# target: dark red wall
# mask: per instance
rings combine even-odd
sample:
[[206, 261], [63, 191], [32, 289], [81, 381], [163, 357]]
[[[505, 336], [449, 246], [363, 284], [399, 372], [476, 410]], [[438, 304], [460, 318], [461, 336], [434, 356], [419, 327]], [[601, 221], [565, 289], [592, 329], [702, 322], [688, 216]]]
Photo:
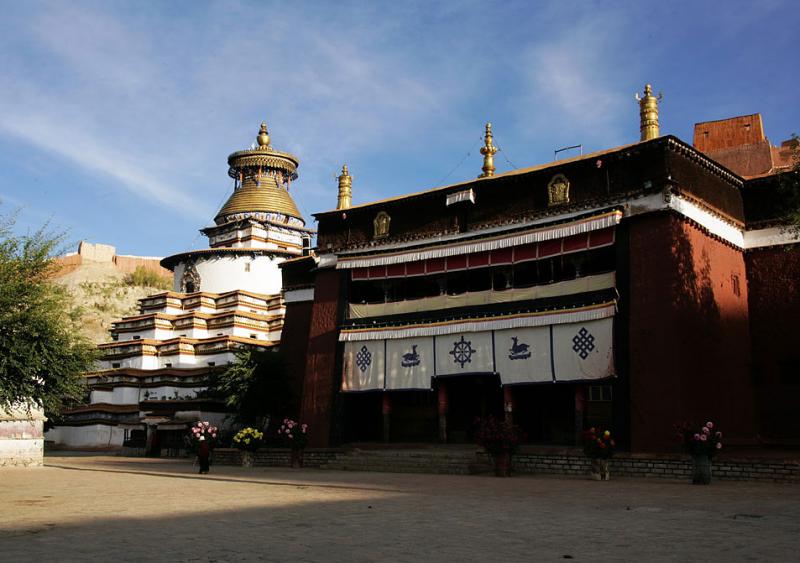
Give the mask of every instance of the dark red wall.
[[[750, 373], [750, 352], [745, 265], [742, 252], [721, 242], [675, 214], [664, 212], [629, 219], [630, 239], [630, 287], [628, 293], [630, 317], [629, 358], [631, 447], [633, 451], [663, 451], [675, 448], [673, 424], [684, 420], [700, 423], [712, 418], [724, 433], [727, 444], [747, 444], [755, 442], [755, 426], [753, 388]], [[739, 295], [735, 295], [732, 275], [738, 277]]]
[[306, 301], [287, 304], [281, 338], [280, 349], [286, 361], [287, 372], [291, 378], [293, 389], [298, 400], [298, 410], [299, 410], [306, 367], [306, 362], [313, 301]]
[[800, 245], [750, 250], [746, 255], [748, 271], [750, 314], [750, 327], [752, 338], [753, 371], [755, 376], [760, 435], [765, 442], [781, 445], [787, 440], [796, 444], [800, 439], [800, 346]]
[[306, 365], [301, 406], [301, 419], [311, 427], [310, 447], [326, 447], [330, 445], [331, 418], [334, 396], [335, 364], [338, 342], [337, 326], [339, 311], [340, 281], [340, 272], [332, 269], [318, 271], [315, 283], [313, 308], [311, 312]]

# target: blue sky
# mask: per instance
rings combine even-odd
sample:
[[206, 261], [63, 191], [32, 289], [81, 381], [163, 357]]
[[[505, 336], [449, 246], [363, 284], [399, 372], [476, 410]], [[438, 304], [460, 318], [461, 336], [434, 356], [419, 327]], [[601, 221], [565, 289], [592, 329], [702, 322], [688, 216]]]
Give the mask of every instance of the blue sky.
[[292, 194], [312, 227], [311, 213], [336, 206], [336, 174], [346, 161], [354, 178], [354, 204], [472, 178], [480, 173], [479, 141], [486, 120], [493, 122], [499, 171], [551, 161], [554, 148], [582, 143], [587, 152], [638, 141], [638, 109], [633, 96], [647, 81], [663, 94], [661, 129], [690, 142], [694, 122], [762, 112], [768, 137], [775, 145], [800, 129], [797, 62], [800, 6], [796, 1], [736, 2], [437, 2], [44, 2], [0, 0], [0, 211], [21, 210], [17, 228], [24, 231], [50, 220], [75, 242], [82, 239], [116, 245], [119, 253], [161, 256], [207, 245], [197, 229], [208, 225], [232, 189], [226, 163], [228, 153], [250, 146], [263, 119], [268, 122], [274, 148], [295, 153], [302, 161]]

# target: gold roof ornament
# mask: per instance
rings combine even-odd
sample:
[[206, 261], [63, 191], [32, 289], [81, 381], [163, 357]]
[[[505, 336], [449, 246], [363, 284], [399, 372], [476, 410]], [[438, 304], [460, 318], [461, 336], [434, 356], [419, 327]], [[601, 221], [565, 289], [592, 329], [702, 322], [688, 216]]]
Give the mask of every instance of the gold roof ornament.
[[643, 141], [654, 139], [660, 136], [659, 126], [658, 103], [662, 100], [663, 96], [660, 92], [657, 97], [652, 94], [652, 88], [650, 84], [646, 84], [644, 88], [644, 95], [640, 97], [639, 92], [636, 93], [635, 98], [639, 102], [640, 110], [640, 129], [641, 135], [640, 140]]
[[267, 124], [263, 121], [260, 126], [260, 130], [257, 138], [257, 142], [259, 147], [270, 147], [270, 139], [267, 128]]
[[493, 144], [492, 126], [490, 122], [487, 122], [485, 128], [485, 135], [484, 139], [485, 145], [480, 149], [480, 153], [485, 156], [482, 168], [483, 173], [477, 177], [480, 178], [490, 177], [494, 175], [495, 169], [493, 158], [498, 150]]
[[304, 221], [289, 192], [290, 183], [297, 178], [297, 169], [300, 160], [293, 155], [273, 149], [266, 122], [262, 122], [254, 145], [250, 148], [232, 153], [228, 158], [229, 176], [237, 180], [238, 186], [214, 219], [218, 225], [250, 213], [261, 213], [283, 217], [292, 217]]
[[337, 177], [338, 181], [338, 194], [337, 209], [346, 209], [351, 207], [352, 203], [352, 177], [348, 171], [347, 164], [343, 165], [341, 175]]

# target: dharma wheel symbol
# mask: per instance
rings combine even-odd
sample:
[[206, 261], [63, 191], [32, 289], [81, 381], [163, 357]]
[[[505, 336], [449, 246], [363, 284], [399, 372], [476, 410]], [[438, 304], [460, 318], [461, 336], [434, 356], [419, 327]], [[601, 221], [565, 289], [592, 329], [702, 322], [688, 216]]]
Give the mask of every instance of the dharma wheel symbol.
[[572, 338], [573, 344], [572, 349], [584, 360], [588, 357], [589, 353], [595, 349], [595, 343], [594, 345], [595, 338], [592, 334], [588, 332], [586, 328], [582, 327], [576, 335]]
[[462, 334], [460, 341], [454, 342], [453, 350], [448, 353], [454, 357], [454, 363], [459, 363], [462, 369], [466, 363], [471, 362], [471, 356], [477, 351], [471, 348], [471, 341], [466, 341]]
[[356, 363], [362, 373], [366, 371], [366, 370], [371, 364], [372, 355], [371, 354], [366, 346], [362, 346], [362, 347], [356, 356]]

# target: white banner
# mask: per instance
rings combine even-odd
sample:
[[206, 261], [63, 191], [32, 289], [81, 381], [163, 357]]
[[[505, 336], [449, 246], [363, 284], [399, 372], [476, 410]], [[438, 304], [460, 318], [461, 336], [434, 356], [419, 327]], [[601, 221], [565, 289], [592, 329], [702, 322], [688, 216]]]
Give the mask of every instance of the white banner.
[[555, 379], [561, 381], [598, 379], [608, 377], [614, 374], [613, 359], [613, 318], [604, 319], [566, 325], [552, 325], [553, 337], [553, 350]]
[[436, 371], [436, 376], [474, 373], [494, 373], [494, 364], [492, 338], [492, 332], [482, 332], [464, 333], [435, 337]]
[[500, 375], [503, 385], [509, 384], [541, 382], [553, 382], [551, 355], [550, 326], [495, 331], [495, 346], [496, 370]]
[[342, 391], [356, 391], [379, 390], [384, 389], [385, 369], [385, 341], [364, 341], [360, 342], [347, 342], [345, 345], [343, 365]]
[[390, 340], [386, 341], [386, 357], [387, 366], [386, 389], [431, 389], [431, 378], [434, 374], [434, 345], [432, 336], [426, 338], [417, 338]]

